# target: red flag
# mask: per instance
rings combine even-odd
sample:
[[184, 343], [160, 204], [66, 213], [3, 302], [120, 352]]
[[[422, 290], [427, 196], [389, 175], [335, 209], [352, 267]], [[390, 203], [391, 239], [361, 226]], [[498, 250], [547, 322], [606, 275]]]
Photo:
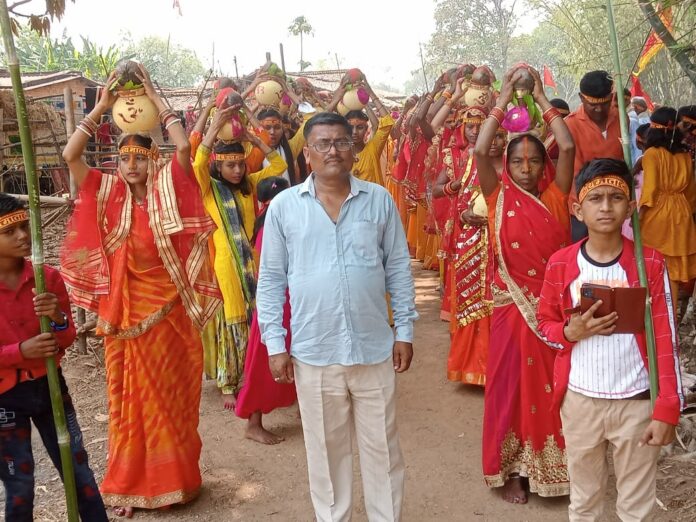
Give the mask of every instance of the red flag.
[[[635, 74], [639, 75], [664, 46], [664, 44], [654, 30], [651, 30], [642, 50], [636, 65], [636, 70]], [[663, 10], [661, 8], [659, 16], [666, 28], [670, 31], [672, 30], [672, 7], [668, 7]]]
[[558, 95], [557, 87], [552, 74], [548, 66], [544, 65], [543, 68], [543, 83], [545, 87], [553, 88], [554, 94]]
[[631, 86], [630, 91], [632, 96], [638, 96], [644, 98], [647, 104], [650, 111], [654, 111], [654, 105], [650, 97], [643, 89], [640, 81], [637, 74], [633, 73], [631, 76]]

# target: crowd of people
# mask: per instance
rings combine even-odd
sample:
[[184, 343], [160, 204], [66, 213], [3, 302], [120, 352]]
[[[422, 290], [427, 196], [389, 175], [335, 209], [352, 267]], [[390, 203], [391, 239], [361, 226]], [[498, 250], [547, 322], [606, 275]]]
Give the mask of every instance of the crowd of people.
[[[144, 67], [137, 74], [175, 151], [163, 159], [153, 138], [142, 134], [123, 134], [118, 141], [118, 170], [115, 176], [85, 162], [83, 152], [118, 95], [104, 88], [95, 107], [78, 125], [62, 154], [80, 191], [62, 249], [60, 271], [47, 268], [47, 292], [35, 296], [27, 209], [12, 196], [0, 194], [0, 451], [7, 520], [32, 520], [34, 487], [30, 421], [34, 422], [55, 465], [60, 466], [43, 358], [61, 358], [76, 336], [70, 303], [94, 312], [104, 342], [109, 406], [109, 441], [106, 473], [99, 488], [90, 469], [69, 392], [61, 376], [82, 521], [106, 520], [105, 503], [119, 516], [132, 517], [135, 509], [162, 509], [193, 500], [200, 491], [198, 412], [203, 376], [216, 382], [222, 408], [246, 420], [246, 437], [261, 444], [279, 444], [284, 439], [263, 427], [263, 415], [298, 402], [306, 447], [310, 493], [317, 521], [350, 520], [352, 509], [352, 428], [357, 441], [368, 519], [378, 521], [401, 520], [405, 471], [396, 424], [396, 379], [410, 367], [416, 311], [412, 259], [440, 275], [441, 317], [451, 332], [446, 379], [485, 389], [482, 447], [482, 478], [509, 503], [525, 504], [531, 492], [545, 497], [570, 495], [569, 517], [573, 522], [600, 518], [607, 481], [607, 446], [612, 445], [620, 519], [645, 521], [654, 507], [658, 448], [673, 441], [683, 402], [675, 325], [679, 295], [692, 293], [696, 272], [696, 106], [649, 108], [645, 99], [628, 95], [605, 71], [590, 71], [580, 80], [580, 106], [573, 112], [563, 99], [548, 99], [537, 70], [519, 63], [497, 81], [490, 68], [463, 65], [444, 72], [429, 92], [388, 110], [363, 75], [347, 74], [334, 93], [319, 92], [306, 80], [290, 83], [264, 66], [245, 90], [224, 78], [199, 114], [175, 115], [160, 96]], [[618, 306], [603, 314], [602, 299], [585, 306], [591, 285], [617, 290], [647, 286], [655, 341], [658, 390], [652, 406], [646, 328], [624, 328]], [[290, 104], [260, 107], [252, 93], [271, 77], [280, 84]], [[629, 217], [637, 208], [647, 277], [641, 284]], [[371, 98], [362, 110], [347, 110], [343, 102], [347, 90], [360, 86]], [[629, 108], [630, 157], [625, 158], [619, 122], [620, 105]], [[244, 122], [238, 138], [224, 137], [231, 120]], [[49, 317], [52, 333], [40, 333], [38, 317]]]

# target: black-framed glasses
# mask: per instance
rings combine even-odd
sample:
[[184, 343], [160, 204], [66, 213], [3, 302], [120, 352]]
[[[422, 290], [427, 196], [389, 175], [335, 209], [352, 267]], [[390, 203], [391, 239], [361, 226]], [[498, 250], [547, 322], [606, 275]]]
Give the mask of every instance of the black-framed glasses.
[[326, 140], [322, 140], [308, 146], [313, 148], [316, 152], [324, 154], [330, 152], [332, 145], [338, 152], [345, 152], [351, 150], [353, 146], [352, 140], [338, 140], [334, 141]]

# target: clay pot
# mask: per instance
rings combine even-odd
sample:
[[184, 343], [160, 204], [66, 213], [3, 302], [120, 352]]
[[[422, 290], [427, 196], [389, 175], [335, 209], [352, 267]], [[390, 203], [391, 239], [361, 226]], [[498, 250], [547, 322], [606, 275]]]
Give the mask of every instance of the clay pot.
[[480, 106], [484, 107], [488, 106], [491, 99], [491, 89], [489, 85], [480, 85], [472, 82], [464, 95], [464, 101], [466, 106]]
[[485, 198], [480, 191], [473, 200], [472, 211], [475, 215], [486, 218], [488, 217], [488, 210]]
[[342, 101], [339, 101], [336, 109], [339, 114], [343, 116], [344, 116], [351, 110], [346, 107]]
[[366, 106], [369, 101], [369, 95], [364, 88], [360, 87], [346, 92], [343, 97], [342, 101], [345, 106], [349, 110], [362, 110]]
[[136, 90], [117, 91], [117, 99], [112, 109], [113, 120], [120, 129], [125, 133], [129, 134], [148, 131], [159, 125], [159, 112], [154, 104], [145, 93], [145, 88], [135, 89]]
[[233, 142], [241, 140], [243, 135], [244, 127], [239, 114], [238, 113], [232, 115], [230, 119], [223, 127], [218, 134], [218, 138], [226, 142]]
[[283, 94], [283, 88], [279, 83], [273, 80], [267, 80], [258, 85], [255, 90], [255, 96], [257, 101], [262, 105], [278, 107]]

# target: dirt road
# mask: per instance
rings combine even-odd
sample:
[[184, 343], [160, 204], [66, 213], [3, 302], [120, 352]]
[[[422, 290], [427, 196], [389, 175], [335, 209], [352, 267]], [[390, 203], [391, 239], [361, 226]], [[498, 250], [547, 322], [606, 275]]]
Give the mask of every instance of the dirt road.
[[[436, 274], [422, 271], [414, 264], [420, 317], [415, 332], [415, 357], [411, 370], [399, 377], [399, 427], [407, 468], [407, 480], [404, 513], [404, 522], [443, 521], [566, 521], [567, 498], [542, 499], [533, 495], [527, 506], [513, 506], [502, 501], [497, 492], [486, 489], [481, 476], [480, 446], [483, 399], [483, 390], [449, 383], [445, 378], [445, 365], [449, 343], [446, 324], [440, 322]], [[203, 493], [194, 503], [164, 512], [137, 512], [136, 519], [164, 521], [312, 521], [301, 427], [296, 408], [275, 412], [266, 418], [267, 427], [287, 438], [285, 442], [272, 448], [243, 439], [243, 421], [222, 411], [214, 385], [208, 381], [204, 386], [200, 412], [200, 431], [203, 441], [201, 467], [203, 474]], [[101, 480], [106, 449], [106, 405], [103, 364], [95, 355], [79, 356], [71, 355], [64, 365], [83, 429], [93, 467]], [[43, 449], [35, 436], [37, 463], [37, 520], [65, 521], [62, 491]], [[670, 478], [662, 482], [672, 492], [680, 491], [676, 507], [692, 501], [696, 485], [694, 476], [675, 475], [672, 467]], [[355, 521], [366, 521], [359, 481], [355, 479]], [[673, 512], [660, 514], [660, 520], [690, 520]]]

